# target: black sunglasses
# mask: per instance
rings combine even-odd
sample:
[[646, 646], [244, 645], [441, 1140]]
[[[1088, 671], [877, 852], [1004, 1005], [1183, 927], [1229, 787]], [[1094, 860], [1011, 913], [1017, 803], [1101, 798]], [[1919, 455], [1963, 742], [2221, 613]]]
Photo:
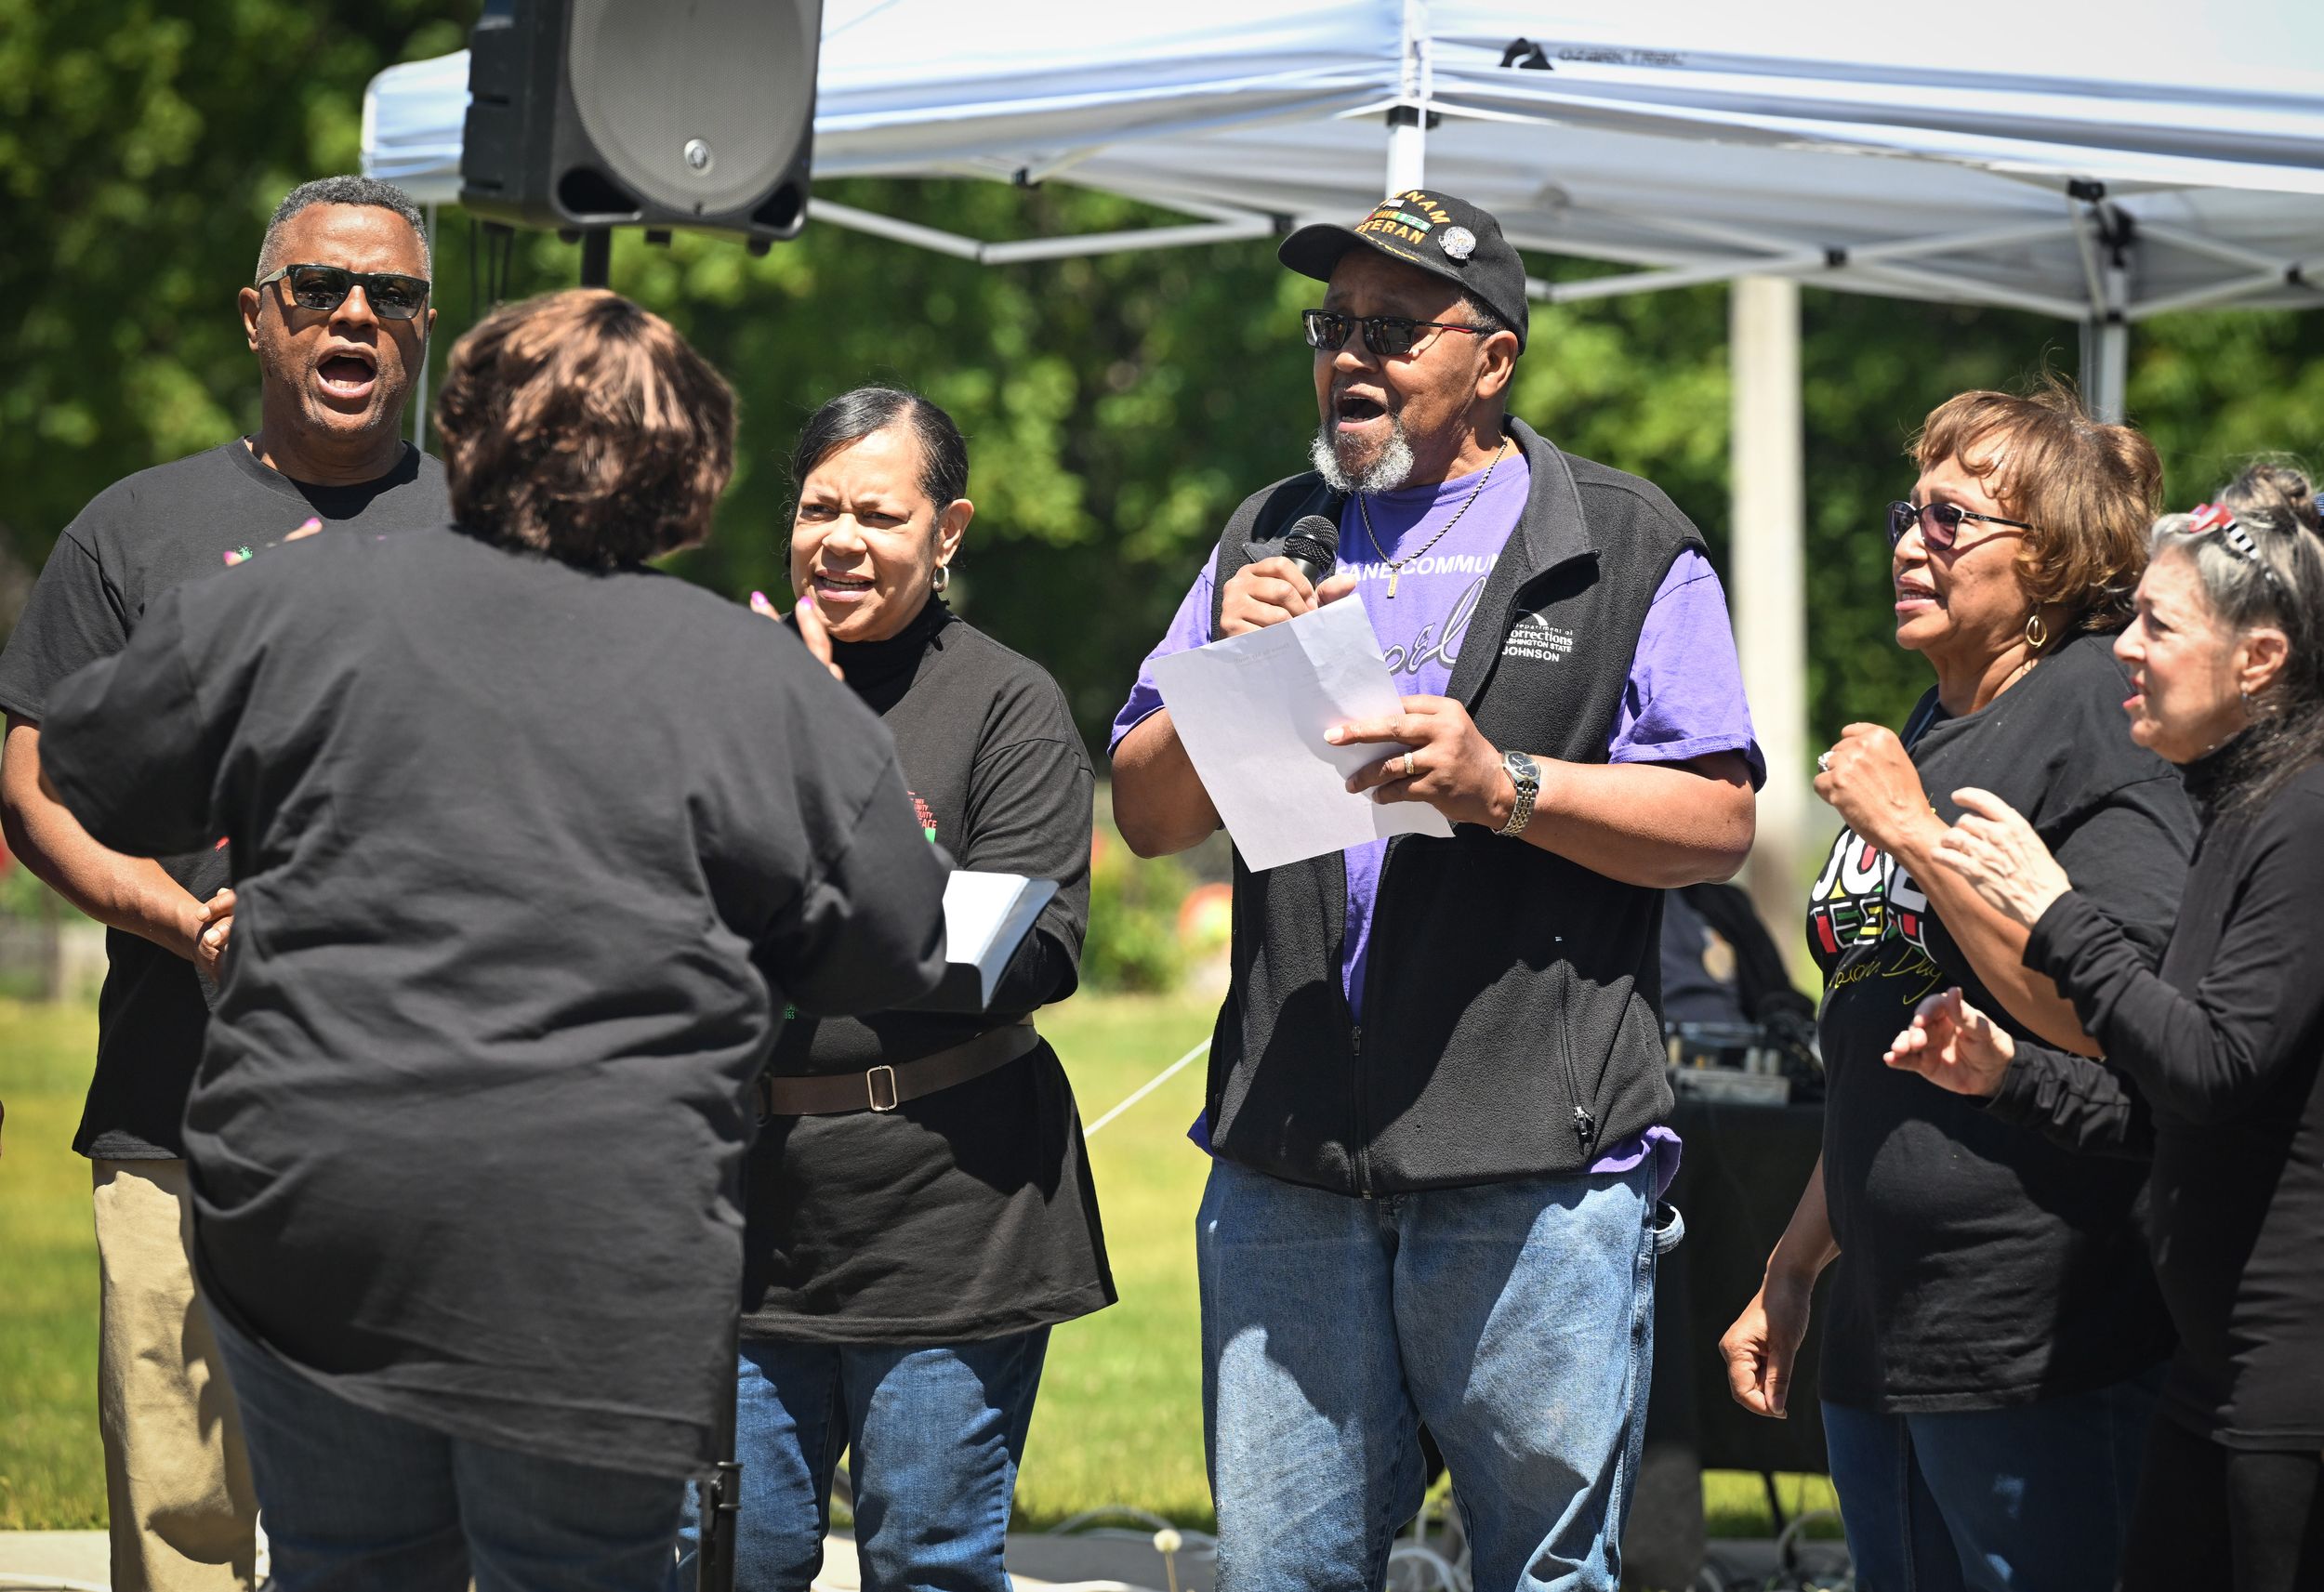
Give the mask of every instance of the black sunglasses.
[[1967, 510], [1951, 503], [1934, 503], [1922, 507], [1901, 501], [1889, 504], [1887, 511], [1887, 533], [1892, 551], [1916, 524], [1920, 526], [1924, 543], [1931, 550], [1948, 551], [1957, 545], [1961, 524], [1968, 520], [2031, 532], [2037, 528], [2024, 522]]
[[391, 272], [358, 272], [329, 265], [300, 263], [286, 265], [259, 279], [254, 285], [262, 288], [278, 281], [285, 281], [293, 302], [302, 309], [326, 312], [337, 309], [354, 287], [362, 286], [373, 313], [385, 320], [412, 320], [424, 309], [431, 286], [427, 279]]
[[1302, 311], [1306, 343], [1314, 349], [1335, 352], [1343, 348], [1353, 328], [1362, 325], [1366, 347], [1378, 357], [1396, 357], [1410, 354], [1421, 339], [1419, 335], [1423, 330], [1457, 331], [1480, 336], [1489, 335], [1491, 328], [1390, 316], [1357, 317], [1321, 309]]

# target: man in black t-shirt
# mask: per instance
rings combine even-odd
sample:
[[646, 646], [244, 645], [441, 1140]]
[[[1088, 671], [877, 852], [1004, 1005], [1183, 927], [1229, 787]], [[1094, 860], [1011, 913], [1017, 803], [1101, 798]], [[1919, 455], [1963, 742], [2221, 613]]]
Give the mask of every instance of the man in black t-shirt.
[[0, 659], [0, 707], [7, 715], [0, 805], [8, 847], [40, 877], [108, 928], [109, 971], [100, 1003], [98, 1064], [74, 1148], [91, 1160], [102, 1287], [100, 1417], [106, 1457], [115, 1588], [245, 1588], [254, 1581], [256, 1508], [235, 1413], [187, 1256], [190, 1226], [180, 1118], [203, 1045], [217, 964], [231, 941], [233, 904], [224, 848], [156, 862], [102, 849], [40, 787], [39, 727], [53, 689], [82, 666], [124, 649], [153, 599], [177, 584], [220, 572], [282, 541], [326, 528], [381, 533], [441, 525], [450, 517], [442, 466], [401, 439], [407, 397], [431, 323], [429, 250], [420, 212], [400, 190], [367, 178], [337, 177], [297, 188], [276, 210], [239, 309], [261, 374], [261, 422], [255, 434], [125, 479], [97, 496], [62, 533]]

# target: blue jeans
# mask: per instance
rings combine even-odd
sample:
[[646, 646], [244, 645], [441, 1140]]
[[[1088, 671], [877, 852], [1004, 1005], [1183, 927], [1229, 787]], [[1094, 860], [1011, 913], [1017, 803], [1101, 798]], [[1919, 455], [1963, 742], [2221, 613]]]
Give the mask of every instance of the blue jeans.
[[[847, 1450], [863, 1592], [1010, 1592], [1003, 1553], [1015, 1481], [1038, 1388], [1049, 1328], [933, 1349], [825, 1345], [760, 1338], [743, 1339], [739, 1367], [736, 1456], [743, 1466], [737, 1533], [736, 1585], [746, 1592], [806, 1592], [821, 1566], [829, 1495], [840, 1452]], [[698, 1498], [689, 1493], [677, 1587], [693, 1586]]]
[[477, 1592], [660, 1592], [667, 1574], [686, 1483], [681, 1478], [636, 1474], [527, 1455], [464, 1440], [347, 1401], [301, 1376], [213, 1315], [239, 1408], [271, 1557], [271, 1592], [465, 1592], [472, 1577]]
[[1825, 1402], [1822, 1408], [1829, 1463], [1860, 1592], [2108, 1592], [2115, 1586], [2159, 1384], [2159, 1371], [2094, 1391], [1998, 1410], [1894, 1415]]
[[1220, 1522], [1219, 1592], [1338, 1592], [1382, 1585], [1393, 1533], [1419, 1506], [1423, 1474], [1416, 1430], [1424, 1422], [1446, 1457], [1471, 1545], [1476, 1592], [1609, 1592], [1618, 1585], [1619, 1533], [1640, 1454], [1651, 1356], [1656, 1243], [1651, 1164], [1622, 1174], [1538, 1179], [1364, 1200], [1295, 1185], [1221, 1161], [1214, 1162], [1197, 1221], [1210, 1480]]

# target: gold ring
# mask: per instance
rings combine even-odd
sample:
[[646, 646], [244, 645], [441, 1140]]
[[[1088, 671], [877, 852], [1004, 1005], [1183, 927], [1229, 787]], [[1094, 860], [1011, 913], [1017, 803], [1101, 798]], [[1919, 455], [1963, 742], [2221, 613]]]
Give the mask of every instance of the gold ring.
[[1413, 754], [1408, 751], [1403, 757], [1404, 775], [1406, 779], [1414, 776], [1416, 771]]

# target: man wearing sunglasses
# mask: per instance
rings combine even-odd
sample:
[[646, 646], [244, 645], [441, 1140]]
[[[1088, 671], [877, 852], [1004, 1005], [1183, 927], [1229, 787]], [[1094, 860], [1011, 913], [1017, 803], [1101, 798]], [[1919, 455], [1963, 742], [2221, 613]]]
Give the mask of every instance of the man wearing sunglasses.
[[108, 928], [109, 972], [100, 1004], [97, 1067], [74, 1148], [91, 1160], [101, 1277], [100, 1424], [106, 1458], [115, 1588], [244, 1588], [254, 1581], [255, 1507], [235, 1409], [189, 1265], [186, 1175], [179, 1125], [233, 923], [225, 850], [158, 862], [124, 857], [99, 847], [39, 786], [39, 722], [57, 684], [87, 664], [123, 650], [150, 603], [171, 585], [223, 571], [322, 528], [383, 533], [442, 524], [450, 514], [442, 467], [401, 439], [407, 395], [433, 318], [422, 216], [402, 191], [362, 178], [333, 178], [295, 189], [275, 210], [240, 312], [260, 374], [257, 429], [204, 453], [132, 475], [98, 495], [61, 534], [0, 660], [0, 707], [7, 714], [0, 802], [7, 843], [39, 876]]
[[[1380, 749], [1351, 787], [1434, 806], [1455, 824], [1450, 839], [1409, 835], [1235, 879], [1235, 952], [1198, 1134], [1215, 1156], [1199, 1221], [1208, 1428], [1222, 1592], [1381, 1585], [1392, 1532], [1420, 1502], [1419, 1425], [1435, 1435], [1465, 1506], [1478, 1592], [1616, 1586], [1621, 1516], [1638, 1463], [1650, 1361], [1655, 1252], [1677, 1234], [1656, 1212], [1676, 1158], [1657, 1005], [1661, 889], [1731, 875], [1750, 847], [1761, 763], [1723, 597], [1695, 529], [1651, 483], [1565, 454], [1504, 410], [1528, 330], [1525, 269], [1492, 216], [1453, 196], [1417, 191], [1393, 196], [1354, 227], [1303, 227], [1282, 245], [1284, 264], [1327, 285], [1303, 320], [1321, 424], [1306, 472], [1256, 493], [1236, 512], [1155, 655], [1294, 618], [1334, 599], [1362, 602], [1404, 697], [1399, 716], [1335, 729], [1330, 738]], [[1147, 669], [1115, 725], [1114, 816], [1142, 854], [1182, 850], [1220, 824]], [[1338, 523], [1338, 570], [1317, 585], [1277, 548], [1287, 530], [1309, 513]]]

